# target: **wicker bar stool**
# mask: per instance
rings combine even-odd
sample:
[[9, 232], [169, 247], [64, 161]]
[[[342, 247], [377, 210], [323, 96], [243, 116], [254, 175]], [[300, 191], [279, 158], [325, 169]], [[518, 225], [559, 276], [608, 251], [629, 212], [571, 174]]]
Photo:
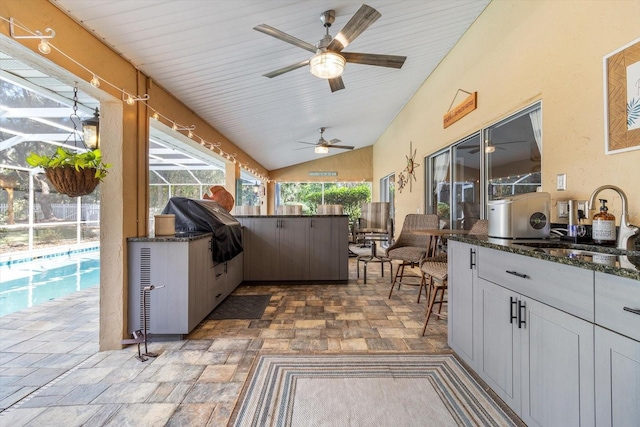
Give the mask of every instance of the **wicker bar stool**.
[[[447, 288], [448, 268], [448, 263], [439, 261], [429, 261], [421, 263], [420, 268], [423, 274], [422, 279], [423, 285], [427, 288], [428, 302], [426, 312], [426, 317], [422, 333], [423, 337], [424, 336], [430, 317], [432, 314], [440, 318], [446, 318], [446, 313], [442, 314], [441, 312], [444, 301], [444, 295]], [[433, 312], [433, 307], [436, 303], [436, 299], [438, 298], [438, 294], [440, 294], [437, 313]]]

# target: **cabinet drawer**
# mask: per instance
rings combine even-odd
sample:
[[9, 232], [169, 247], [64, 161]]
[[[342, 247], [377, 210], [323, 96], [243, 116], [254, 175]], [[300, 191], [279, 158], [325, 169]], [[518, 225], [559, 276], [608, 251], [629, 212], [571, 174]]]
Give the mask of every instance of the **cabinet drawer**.
[[595, 323], [599, 325], [634, 339], [640, 341], [640, 314], [629, 311], [627, 310], [640, 310], [640, 281], [620, 277], [597, 272], [595, 275]]
[[478, 247], [478, 276], [499, 285], [589, 321], [594, 322], [594, 275], [593, 271], [575, 267], [483, 247]]

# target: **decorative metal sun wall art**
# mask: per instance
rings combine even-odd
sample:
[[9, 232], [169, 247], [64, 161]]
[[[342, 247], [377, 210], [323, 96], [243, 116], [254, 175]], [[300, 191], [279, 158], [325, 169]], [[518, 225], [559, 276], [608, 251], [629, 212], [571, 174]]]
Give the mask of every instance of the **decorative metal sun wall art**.
[[[417, 151], [412, 148], [412, 142], [410, 142], [410, 152], [408, 156], [406, 155], [407, 165], [403, 172], [406, 172], [406, 180], [409, 184], [410, 192], [412, 191], [412, 182], [417, 180], [415, 174], [415, 169], [420, 165], [415, 162], [415, 158]], [[401, 172], [400, 179], [403, 178], [402, 174]]]

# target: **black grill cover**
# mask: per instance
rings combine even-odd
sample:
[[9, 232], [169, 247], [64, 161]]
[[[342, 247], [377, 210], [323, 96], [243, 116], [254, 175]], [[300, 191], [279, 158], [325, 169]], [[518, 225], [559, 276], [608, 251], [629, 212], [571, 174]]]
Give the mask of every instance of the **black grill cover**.
[[214, 262], [222, 262], [230, 260], [243, 251], [242, 243], [241, 224], [217, 202], [210, 200], [197, 200], [181, 197], [172, 197], [163, 210], [161, 214], [175, 214], [175, 232], [213, 232], [212, 255]]

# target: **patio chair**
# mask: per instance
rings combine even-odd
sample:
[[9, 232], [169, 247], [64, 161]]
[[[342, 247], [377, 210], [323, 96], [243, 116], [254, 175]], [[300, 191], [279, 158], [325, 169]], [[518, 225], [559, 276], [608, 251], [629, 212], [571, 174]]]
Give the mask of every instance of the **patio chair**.
[[[402, 284], [416, 286], [420, 286], [420, 283], [411, 283], [403, 282], [404, 276], [404, 270], [406, 266], [414, 267], [418, 266], [421, 260], [426, 256], [427, 248], [432, 248], [431, 242], [432, 242], [431, 236], [412, 233], [416, 230], [433, 229], [438, 229], [439, 225], [438, 216], [434, 214], [408, 214], [405, 218], [401, 232], [396, 241], [386, 249], [386, 256], [392, 260], [396, 260], [401, 261], [394, 277], [389, 295], [390, 299], [394, 288], [397, 284], [399, 289]], [[420, 297], [419, 293], [418, 302]]]
[[355, 224], [354, 231], [356, 243], [366, 243], [366, 236], [368, 235], [377, 237], [379, 241], [381, 237], [385, 237], [388, 242], [392, 237], [392, 220], [390, 217], [390, 206], [389, 202], [370, 202], [362, 204], [361, 211], [361, 215]]

